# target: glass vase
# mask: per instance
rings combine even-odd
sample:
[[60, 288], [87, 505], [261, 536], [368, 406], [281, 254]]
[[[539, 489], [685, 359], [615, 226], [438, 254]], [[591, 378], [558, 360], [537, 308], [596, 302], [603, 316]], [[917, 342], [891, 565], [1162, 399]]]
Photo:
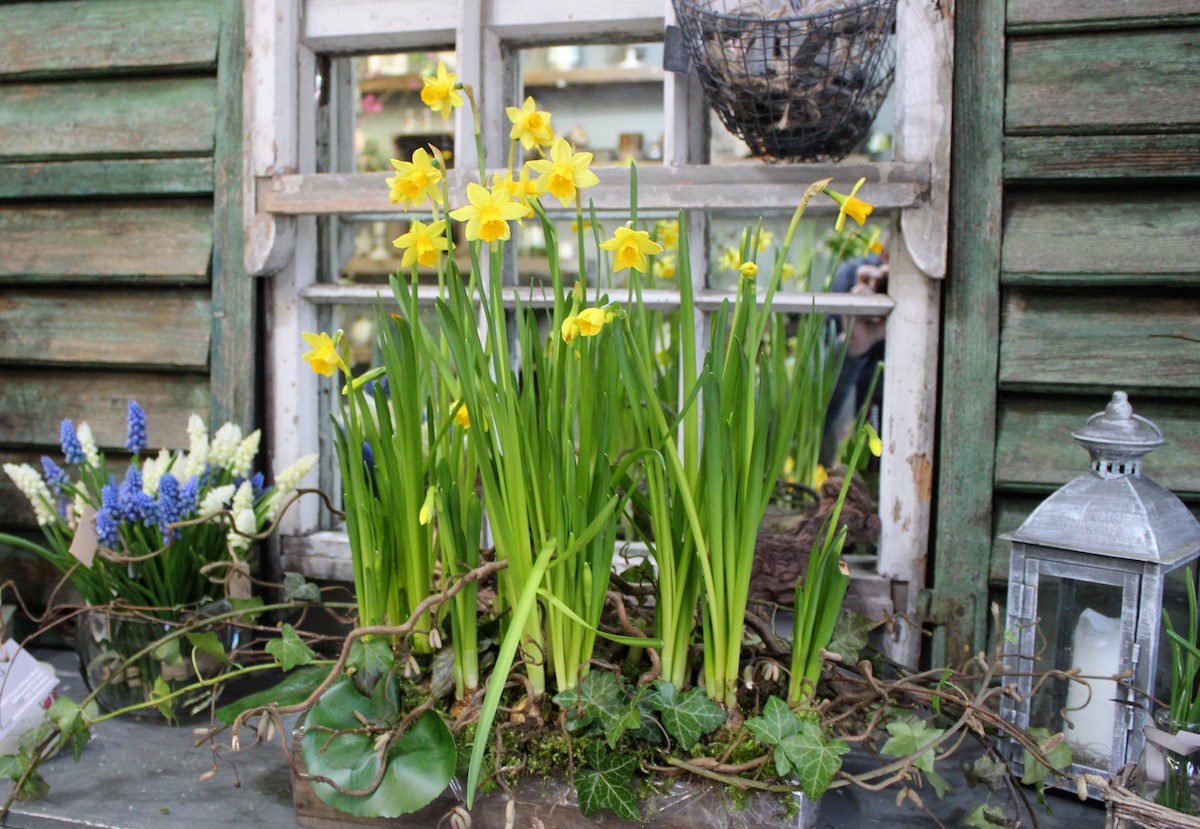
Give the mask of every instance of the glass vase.
[[[1188, 815], [1200, 815], [1200, 750], [1189, 751], [1189, 747], [1180, 745], [1180, 750], [1167, 746], [1160, 747], [1163, 758], [1161, 783], [1147, 783], [1147, 790], [1142, 794], [1160, 805]], [[1175, 721], [1168, 710], [1162, 709], [1155, 713], [1155, 726], [1175, 739], [1182, 735], [1200, 735], [1200, 723]], [[1196, 744], [1200, 744], [1200, 736], [1196, 736]]]
[[[168, 621], [144, 614], [102, 609], [90, 609], [81, 613], [76, 629], [76, 648], [83, 680], [89, 691], [96, 692], [96, 703], [102, 711], [149, 719], [175, 721], [194, 716], [208, 708], [221, 688], [221, 684], [201, 685], [200, 680], [213, 680], [228, 662], [216, 656], [211, 633], [226, 655], [237, 645], [237, 628], [224, 622], [196, 625], [204, 618], [230, 610], [227, 602], [219, 602], [190, 613], [180, 613], [177, 620]], [[188, 634], [170, 637], [184, 627], [189, 627]]]

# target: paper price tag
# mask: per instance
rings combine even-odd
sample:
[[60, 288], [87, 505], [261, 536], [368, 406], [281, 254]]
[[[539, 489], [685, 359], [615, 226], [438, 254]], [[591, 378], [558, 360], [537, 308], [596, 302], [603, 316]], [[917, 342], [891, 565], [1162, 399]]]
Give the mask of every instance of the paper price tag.
[[5, 640], [0, 647], [0, 755], [16, 752], [21, 735], [26, 731], [37, 727], [57, 695], [58, 678], [13, 640]]
[[89, 505], [85, 504], [78, 518], [75, 536], [69, 548], [70, 554], [82, 563], [87, 568], [91, 568], [100, 541], [95, 526], [96, 510]]

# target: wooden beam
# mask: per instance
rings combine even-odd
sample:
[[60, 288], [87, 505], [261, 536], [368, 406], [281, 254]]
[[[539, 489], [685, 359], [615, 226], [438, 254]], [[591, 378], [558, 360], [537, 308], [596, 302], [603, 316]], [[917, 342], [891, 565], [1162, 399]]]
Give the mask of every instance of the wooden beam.
[[1200, 260], [1196, 256], [1200, 227], [1200, 205], [1191, 189], [1145, 188], [1102, 191], [1079, 187], [1012, 190], [1007, 200], [1002, 259], [1003, 271], [1013, 274], [1177, 274], [1200, 273]]
[[105, 203], [103, 209], [84, 203], [0, 206], [0, 238], [4, 239], [4, 256], [0, 256], [0, 277], [7, 282], [152, 282], [156, 284], [207, 284], [213, 241], [211, 210], [207, 199]]
[[[847, 193], [859, 176], [868, 179], [858, 196], [875, 204], [878, 211], [921, 205], [928, 193], [928, 165], [891, 163], [846, 165], [815, 164], [777, 165], [750, 163], [712, 166], [649, 166], [638, 169], [638, 202], [641, 210], [714, 209], [757, 211], [793, 211], [806, 186], [821, 178], [834, 178], [833, 186]], [[388, 202], [387, 173], [366, 174], [327, 174], [281, 175], [259, 181], [259, 211], [278, 215], [398, 213], [407, 211]], [[596, 167], [601, 183], [582, 192], [601, 210], [629, 210], [629, 171], [621, 167]], [[475, 175], [451, 170], [452, 197], [461, 200], [467, 182], [476, 180]], [[814, 212], [836, 212], [836, 204], [822, 197], [808, 206]], [[556, 200], [548, 199], [547, 208], [558, 208]]]
[[222, 115], [216, 134], [214, 160], [215, 183], [212, 220], [216, 239], [212, 257], [212, 318], [211, 369], [212, 415], [214, 422], [233, 421], [247, 430], [257, 424], [256, 397], [257, 357], [255, 348], [257, 329], [257, 284], [244, 270], [243, 190], [242, 186], [243, 134], [242, 92], [244, 41], [242, 0], [223, 0], [218, 73], [218, 108]]
[[5, 367], [4, 383], [0, 385], [0, 432], [6, 445], [58, 446], [60, 422], [65, 419], [89, 424], [99, 446], [104, 449], [121, 449], [126, 437], [128, 400], [136, 400], [147, 413], [148, 445], [156, 450], [160, 447], [183, 449], [188, 448], [187, 419], [191, 413], [198, 413], [208, 422], [209, 404], [207, 379], [203, 373], [185, 374], [112, 370], [79, 370], [47, 372], [43, 370]]
[[[1001, 232], [1003, 103], [1005, 69], [1003, 0], [980, 0], [957, 6], [951, 191], [949, 272], [943, 298], [944, 318], [936, 498], [938, 503], [932, 587], [945, 594], [976, 594], [986, 582], [992, 527], [992, 474], [996, 416], [996, 379], [999, 330], [999, 269]], [[947, 664], [983, 646], [986, 628], [986, 602], [977, 602], [968, 630], [948, 630], [935, 641], [931, 664]]]
[[85, 156], [134, 157], [212, 153], [216, 114], [216, 79], [203, 77], [174, 77], [157, 79], [144, 78], [0, 85], [0, 161], [53, 160]]
[[0, 198], [36, 199], [69, 196], [73, 198], [96, 196], [163, 195], [198, 195], [211, 193], [213, 188], [212, 161], [208, 157], [189, 158], [94, 160], [0, 164]]
[[302, 39], [307, 47], [319, 52], [384, 52], [394, 50], [440, 47], [454, 49], [455, 30], [459, 23], [459, 3], [432, 4], [421, 0], [305, 0], [304, 6]]
[[1197, 336], [1196, 323], [1200, 318], [1200, 296], [1196, 292], [1138, 289], [1119, 291], [1100, 289], [1070, 291], [1014, 289], [1005, 291], [1002, 315], [1004, 322], [1000, 345], [999, 380], [1008, 387], [1105, 386], [1149, 393], [1193, 393], [1200, 385], [1200, 344], [1180, 338]]
[[1057, 0], [1053, 3], [1042, 0], [1007, 0], [1007, 27], [1010, 34], [1071, 30], [1126, 29], [1136, 26], [1184, 25], [1200, 22], [1200, 13], [1192, 0], [1141, 0], [1133, 4], [1125, 0]]
[[1194, 47], [1199, 32], [1194, 27], [1026, 37], [1009, 40], [1005, 117], [1005, 130], [1010, 134], [1060, 134], [1194, 131], [1200, 123], [1200, 51]]
[[1082, 182], [1158, 179], [1200, 179], [1200, 133], [1147, 135], [1025, 136], [1007, 137], [1004, 142], [1004, 177], [1010, 181], [1071, 180]]
[[23, 2], [0, 5], [0, 78], [7, 81], [68, 75], [77, 79], [91, 74], [158, 70], [185, 71], [215, 68], [219, 6], [209, 0], [107, 0], [101, 4], [90, 0], [70, 0], [66, 2]]
[[208, 370], [211, 308], [207, 289], [126, 288], [118, 291], [89, 288], [30, 288], [7, 289], [0, 305], [0, 361], [27, 366], [67, 367], [112, 366], [190, 370]]

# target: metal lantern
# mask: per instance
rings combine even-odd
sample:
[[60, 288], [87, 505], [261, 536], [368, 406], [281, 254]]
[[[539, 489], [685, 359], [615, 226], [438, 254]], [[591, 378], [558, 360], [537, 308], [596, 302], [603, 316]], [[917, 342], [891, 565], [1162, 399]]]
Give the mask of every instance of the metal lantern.
[[[1158, 686], [1165, 695], [1169, 690], [1169, 653], [1162, 641], [1162, 611], [1166, 607], [1176, 628], [1186, 630], [1186, 581], [1196, 577], [1194, 563], [1200, 555], [1200, 525], [1182, 502], [1167, 489], [1141, 474], [1141, 458], [1164, 441], [1155, 424], [1134, 414], [1124, 392], [1117, 391], [1104, 412], [1092, 416], [1084, 427], [1071, 435], [1091, 453], [1091, 471], [1063, 486], [1039, 505], [1017, 531], [1002, 537], [1012, 541], [1006, 635], [1009, 651], [1006, 682], [1017, 692], [1004, 699], [1001, 714], [1021, 728], [1043, 727], [1051, 734], [1063, 732], [1075, 758], [1068, 774], [1094, 773], [1108, 777], [1128, 761], [1137, 761], [1144, 745], [1143, 726], [1150, 721], [1150, 699]], [[1087, 685], [1051, 673], [1076, 668], [1081, 676], [1118, 676], [1119, 680], [1087, 680]], [[1021, 772], [1022, 752], [1014, 749], [1011, 759]]]

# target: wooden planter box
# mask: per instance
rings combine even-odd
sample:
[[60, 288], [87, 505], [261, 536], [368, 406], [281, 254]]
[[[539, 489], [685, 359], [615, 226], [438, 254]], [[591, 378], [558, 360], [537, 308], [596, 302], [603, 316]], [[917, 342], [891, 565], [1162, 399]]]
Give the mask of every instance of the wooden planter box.
[[[669, 795], [660, 797], [646, 809], [647, 822], [660, 829], [809, 829], [816, 824], [818, 804], [797, 793], [798, 813], [789, 818], [781, 802], [768, 794], [756, 792], [749, 794], [742, 809], [736, 809], [722, 786], [681, 782], [673, 786]], [[589, 817], [583, 816], [573, 801], [566, 799], [567, 787], [559, 782], [527, 779], [516, 787], [515, 822], [506, 825], [507, 795], [500, 793], [479, 794], [470, 813], [470, 829], [505, 829], [505, 825], [521, 829], [539, 825], [532, 819], [539, 818], [547, 829], [593, 829], [598, 826], [616, 829], [644, 829], [645, 824], [635, 824], [606, 812]], [[396, 818], [365, 818], [353, 816], [332, 808], [319, 799], [308, 781], [293, 775], [293, 799], [298, 824], [309, 829], [341, 829], [348, 826], [366, 826], [384, 829], [432, 829], [461, 802], [448, 792], [420, 811]]]

